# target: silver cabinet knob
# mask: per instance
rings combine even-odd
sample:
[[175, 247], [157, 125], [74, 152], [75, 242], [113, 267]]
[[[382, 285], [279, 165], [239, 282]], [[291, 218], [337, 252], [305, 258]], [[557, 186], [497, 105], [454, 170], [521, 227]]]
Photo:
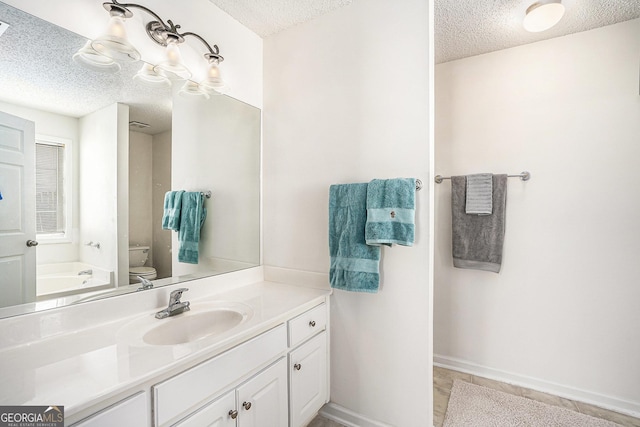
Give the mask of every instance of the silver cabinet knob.
[[301, 368], [301, 364], [297, 363], [298, 364], [294, 364], [294, 369], [299, 371]]
[[228, 413], [231, 419], [236, 419], [238, 415], [238, 411], [236, 410], [230, 410], [229, 413]]
[[309, 326], [311, 327], [315, 327], [316, 326], [316, 322], [312, 320], [312, 321], [309, 322]]
[[28, 247], [34, 247], [38, 245], [38, 242], [34, 240], [27, 240], [26, 245]]
[[243, 406], [245, 410], [250, 410], [251, 406], [251, 402], [243, 402], [242, 406]]

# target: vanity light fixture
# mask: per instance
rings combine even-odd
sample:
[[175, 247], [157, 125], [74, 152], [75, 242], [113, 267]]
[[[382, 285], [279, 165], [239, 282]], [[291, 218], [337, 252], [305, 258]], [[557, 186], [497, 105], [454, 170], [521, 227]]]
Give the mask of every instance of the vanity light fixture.
[[525, 17], [523, 23], [523, 27], [530, 32], [541, 32], [549, 29], [556, 25], [562, 18], [566, 9], [560, 0], [541, 0], [534, 3], [527, 8]]
[[[152, 16], [153, 20], [146, 24], [145, 29], [148, 36], [157, 44], [165, 48], [165, 59], [158, 64], [154, 65], [145, 64], [134, 78], [147, 84], [171, 84], [170, 80], [189, 80], [193, 74], [183, 62], [179, 45], [185, 41], [185, 37], [190, 36], [199, 40], [204, 46], [206, 50], [203, 56], [207, 62], [206, 77], [200, 85], [208, 90], [219, 91], [226, 87], [226, 83], [222, 80], [218, 66], [224, 59], [219, 53], [218, 45], [211, 46], [207, 41], [197, 34], [192, 32], [179, 32], [180, 25], [176, 25], [170, 20], [165, 21], [158, 15], [147, 7], [133, 3], [120, 3], [116, 0], [112, 0], [102, 4], [110, 16], [108, 26], [105, 34], [90, 42], [90, 47], [96, 54], [110, 59], [114, 62], [134, 62], [141, 59], [141, 55], [135, 47], [128, 41], [125, 21], [134, 15], [131, 9], [139, 9]], [[186, 85], [189, 92], [193, 93], [193, 85]], [[86, 61], [77, 60], [84, 65], [88, 65]], [[200, 87], [198, 93], [206, 93]], [[199, 83], [194, 83], [195, 87], [199, 87]], [[214, 66], [216, 71], [211, 71]]]

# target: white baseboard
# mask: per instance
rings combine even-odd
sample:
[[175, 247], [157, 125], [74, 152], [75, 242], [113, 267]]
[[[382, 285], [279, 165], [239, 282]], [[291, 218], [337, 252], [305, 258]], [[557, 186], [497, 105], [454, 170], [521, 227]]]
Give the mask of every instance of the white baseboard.
[[324, 417], [328, 419], [339, 423], [349, 427], [394, 427], [394, 426], [367, 418], [350, 410], [332, 402], [330, 402], [323, 406], [319, 412]]
[[582, 402], [621, 413], [640, 418], [640, 403], [628, 401], [614, 397], [540, 379], [504, 371], [476, 364], [465, 360], [439, 355], [434, 355], [434, 365], [440, 367], [455, 370], [503, 382], [539, 391], [551, 394], [576, 401]]

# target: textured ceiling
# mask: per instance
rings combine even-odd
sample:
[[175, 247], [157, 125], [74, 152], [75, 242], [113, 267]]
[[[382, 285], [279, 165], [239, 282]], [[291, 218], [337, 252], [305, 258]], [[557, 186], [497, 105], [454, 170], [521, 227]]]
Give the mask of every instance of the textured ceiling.
[[[104, 74], [82, 68], [71, 60], [72, 55], [86, 42], [84, 38], [0, 2], [0, 20], [11, 25], [0, 38], [0, 100], [7, 102], [76, 117], [80, 117], [116, 102], [128, 104], [131, 108], [131, 119], [152, 125], [146, 132], [153, 134], [169, 129], [171, 121], [171, 89], [151, 88], [135, 83], [131, 78], [142, 64], [125, 64], [118, 74]], [[640, 0], [563, 0], [567, 10], [561, 22], [551, 30], [536, 34], [526, 32], [522, 27], [522, 19], [532, 0], [435, 0], [435, 28], [436, 62], [440, 63], [579, 32], [640, 17]], [[243, 24], [261, 36], [266, 36], [350, 4], [352, 0], [210, 0]]]
[[83, 68], [72, 60], [73, 54], [87, 42], [83, 37], [0, 2], [0, 20], [10, 25], [0, 37], [0, 101], [79, 118], [119, 101], [130, 106], [130, 119], [152, 125], [146, 130], [135, 130], [152, 134], [171, 129], [171, 88], [150, 88], [134, 81], [132, 77], [140, 68], [142, 63], [124, 64], [120, 72], [115, 74], [102, 73]]
[[528, 33], [521, 27], [526, 9], [536, 0], [435, 0], [435, 38], [436, 62], [439, 63], [490, 52], [592, 29], [640, 17], [640, 0], [563, 0], [566, 10], [564, 17], [554, 28], [541, 33]]
[[313, 19], [323, 14], [350, 4], [353, 0], [210, 0], [216, 5], [235, 19], [262, 37], [268, 36], [293, 26]]

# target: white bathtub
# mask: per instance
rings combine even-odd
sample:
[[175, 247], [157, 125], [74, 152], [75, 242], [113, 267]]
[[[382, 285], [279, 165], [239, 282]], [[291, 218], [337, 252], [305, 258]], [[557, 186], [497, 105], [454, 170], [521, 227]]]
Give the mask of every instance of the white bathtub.
[[[45, 264], [36, 266], [36, 290], [37, 300], [47, 299], [113, 287], [112, 272], [87, 264], [79, 262], [71, 262], [67, 263]], [[90, 270], [92, 274], [85, 274], [79, 275], [78, 272]]]

